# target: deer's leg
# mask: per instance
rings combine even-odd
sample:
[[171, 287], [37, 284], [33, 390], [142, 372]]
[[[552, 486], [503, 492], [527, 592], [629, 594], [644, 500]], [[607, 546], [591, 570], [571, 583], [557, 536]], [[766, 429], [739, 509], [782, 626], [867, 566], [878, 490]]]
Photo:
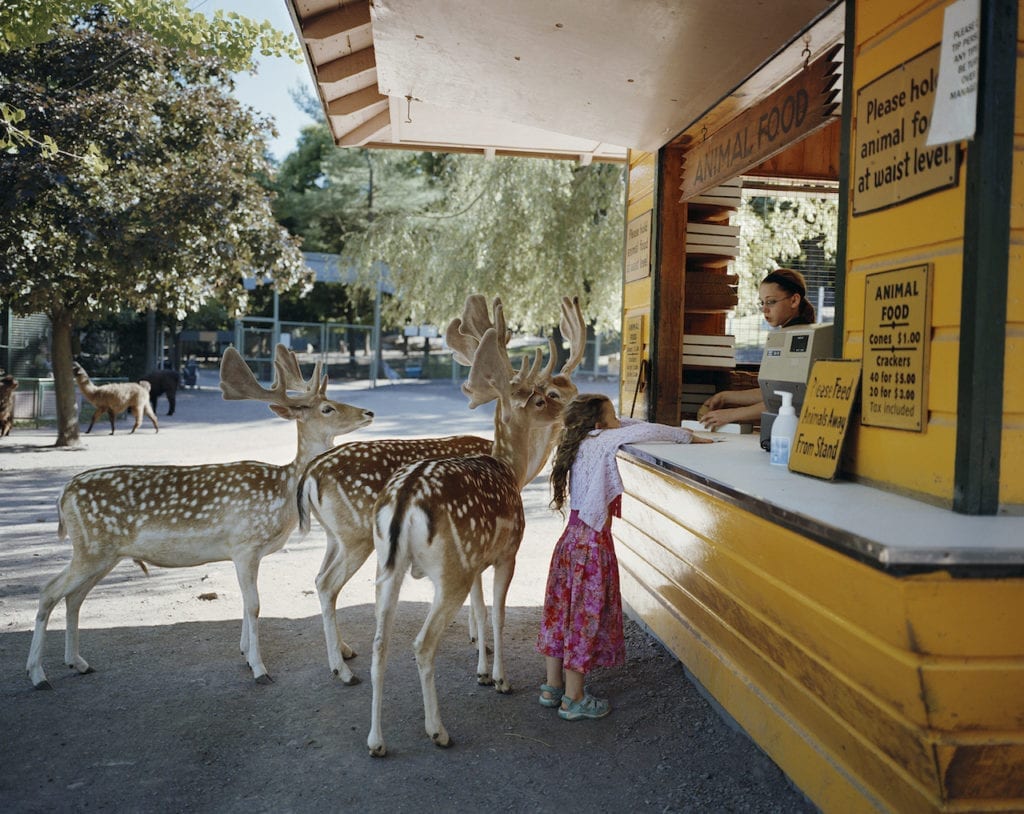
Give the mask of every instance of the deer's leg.
[[503, 631], [505, 619], [505, 609], [507, 594], [514, 571], [515, 565], [514, 556], [505, 561], [494, 565], [492, 619], [494, 643], [493, 676], [493, 683], [497, 691], [504, 694], [511, 693], [512, 689], [510, 682], [506, 678], [503, 665]]
[[393, 627], [401, 585], [405, 576], [405, 566], [403, 565], [382, 573], [379, 565], [376, 589], [376, 626], [372, 652], [371, 683], [372, 687], [371, 726], [367, 741], [371, 756], [378, 757], [386, 756], [387, 750], [382, 731], [383, 681], [386, 669], [388, 645]]
[[[145, 414], [151, 421], [154, 427], [155, 432], [159, 432], [158, 420], [154, 409], [150, 407], [148, 401], [143, 403], [143, 410]], [[136, 415], [136, 427], [140, 426], [142, 422], [142, 417], [141, 413]]]
[[483, 685], [491, 685], [493, 682], [488, 666], [486, 639], [485, 633], [487, 614], [486, 605], [484, 600], [481, 574], [477, 574], [473, 581], [470, 593], [470, 640], [477, 644], [478, 652], [477, 675], [477, 683]]
[[80, 674], [87, 674], [94, 671], [80, 654], [79, 649], [79, 615], [81, 606], [85, 598], [95, 585], [112, 570], [117, 560], [107, 563], [97, 563], [85, 577], [79, 585], [68, 590], [65, 599], [66, 608], [65, 663]]
[[98, 417], [104, 412], [100, 410], [94, 406], [94, 410], [88, 427], [86, 431], [86, 434], [90, 433], [94, 426]]
[[463, 603], [472, 586], [472, 575], [467, 574], [463, 580], [459, 574], [450, 574], [448, 582], [435, 581], [435, 593], [433, 602], [424, 624], [414, 642], [413, 646], [420, 678], [424, 705], [424, 723], [426, 731], [436, 745], [447, 748], [452, 742], [441, 720], [437, 699], [434, 662], [441, 637]]
[[262, 660], [259, 643], [258, 621], [260, 606], [257, 584], [259, 557], [251, 552], [246, 556], [234, 561], [236, 572], [243, 601], [243, 616], [240, 649], [253, 673], [256, 683], [267, 684], [273, 683]]
[[[84, 589], [74, 608], [73, 616], [70, 603], [68, 609], [65, 656], [70, 665], [81, 672], [88, 672], [90, 668], [86, 662], [77, 655], [77, 614], [82, 600], [90, 588], [110, 571], [114, 563], [101, 566], [85, 562], [73, 555], [72, 561], [56, 576], [47, 583], [41, 591], [33, 635], [26, 667], [30, 680], [37, 689], [51, 689], [41, 663], [47, 624], [54, 608], [61, 599], [67, 597], [73, 592]], [[73, 639], [75, 652], [68, 658]]]
[[115, 434], [116, 424], [116, 412], [112, 407], [107, 409], [107, 412], [109, 416], [111, 425], [111, 435]]
[[327, 531], [328, 544], [320, 571], [315, 579], [320, 603], [330, 670], [346, 685], [358, 684], [359, 680], [345, 664], [345, 660], [355, 657], [356, 653], [342, 638], [337, 619], [336, 604], [340, 591], [366, 560], [373, 548], [372, 539], [364, 534], [353, 535], [356, 539], [350, 539], [347, 545], [333, 532]]

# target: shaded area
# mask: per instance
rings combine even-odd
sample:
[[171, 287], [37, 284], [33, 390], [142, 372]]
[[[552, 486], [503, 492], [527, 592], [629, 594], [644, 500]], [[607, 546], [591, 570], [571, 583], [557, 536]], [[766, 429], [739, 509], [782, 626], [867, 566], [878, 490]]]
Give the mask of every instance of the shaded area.
[[263, 646], [276, 683], [256, 687], [236, 648], [238, 625], [233, 621], [82, 631], [83, 651], [98, 671], [83, 677], [61, 668], [62, 631], [47, 641], [46, 657], [54, 692], [33, 691], [21, 671], [30, 636], [25, 632], [0, 634], [0, 728], [5, 734], [5, 759], [0, 764], [0, 792], [5, 811], [102, 810], [284, 811], [379, 810], [600, 810], [800, 812], [814, 810], [744, 735], [729, 728], [684, 676], [680, 665], [632, 623], [627, 626], [628, 665], [595, 673], [590, 687], [612, 699], [615, 709], [603, 722], [566, 723], [536, 702], [535, 686], [543, 678], [540, 660], [533, 651], [539, 608], [509, 608], [507, 637], [513, 694], [505, 697], [475, 683], [475, 654], [465, 635], [466, 609], [443, 639], [437, 662], [439, 704], [455, 745], [445, 752], [432, 745], [423, 730], [421, 696], [410, 644], [427, 610], [424, 603], [402, 602], [399, 609], [385, 688], [385, 731], [392, 755], [383, 761], [370, 758], [366, 750], [370, 697], [369, 672], [374, 610], [367, 604], [344, 609], [344, 622], [360, 655], [351, 664], [365, 682], [353, 687], [342, 686], [326, 671], [318, 617], [263, 620]]

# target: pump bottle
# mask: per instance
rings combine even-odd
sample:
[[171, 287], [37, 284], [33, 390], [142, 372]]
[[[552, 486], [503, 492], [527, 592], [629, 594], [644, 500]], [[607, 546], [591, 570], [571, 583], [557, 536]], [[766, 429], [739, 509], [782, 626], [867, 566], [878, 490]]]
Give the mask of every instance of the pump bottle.
[[792, 393], [785, 391], [774, 391], [782, 400], [778, 415], [772, 424], [770, 436], [770, 463], [774, 465], [788, 466], [791, 448], [797, 427], [797, 419], [792, 402]]

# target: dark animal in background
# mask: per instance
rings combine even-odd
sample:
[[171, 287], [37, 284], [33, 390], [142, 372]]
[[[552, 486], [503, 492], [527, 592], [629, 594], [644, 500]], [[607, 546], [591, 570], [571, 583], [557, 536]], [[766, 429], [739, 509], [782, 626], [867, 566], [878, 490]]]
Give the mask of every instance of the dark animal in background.
[[176, 370], [153, 370], [141, 379], [150, 384], [150, 403], [154, 413], [157, 409], [158, 396], [165, 395], [168, 402], [168, 416], [173, 415], [176, 407], [176, 394], [180, 381], [180, 375]]
[[156, 416], [149, 403], [150, 389], [149, 382], [124, 382], [95, 385], [80, 364], [75, 361], [72, 365], [72, 373], [83, 395], [95, 408], [87, 433], [91, 431], [98, 417], [105, 413], [109, 414], [111, 425], [111, 434], [114, 434], [116, 417], [127, 410], [131, 410], [135, 419], [132, 434], [141, 425], [143, 415], [148, 416], [158, 432], [158, 422]]
[[14, 392], [19, 385], [19, 381], [9, 374], [0, 377], [0, 437], [9, 435], [13, 425], [14, 401]]

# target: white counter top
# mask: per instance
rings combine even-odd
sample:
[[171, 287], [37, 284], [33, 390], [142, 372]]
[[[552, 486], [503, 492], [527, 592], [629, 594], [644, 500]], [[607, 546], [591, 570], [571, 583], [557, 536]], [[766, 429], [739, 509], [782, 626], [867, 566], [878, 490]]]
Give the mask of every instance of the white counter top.
[[769, 464], [769, 454], [760, 448], [758, 435], [726, 435], [718, 443], [699, 445], [652, 443], [625, 446], [618, 454], [651, 463], [696, 487], [795, 530], [826, 545], [886, 570], [927, 570], [942, 568], [955, 572], [1024, 575], [1024, 516], [971, 516], [846, 480], [827, 481]]

